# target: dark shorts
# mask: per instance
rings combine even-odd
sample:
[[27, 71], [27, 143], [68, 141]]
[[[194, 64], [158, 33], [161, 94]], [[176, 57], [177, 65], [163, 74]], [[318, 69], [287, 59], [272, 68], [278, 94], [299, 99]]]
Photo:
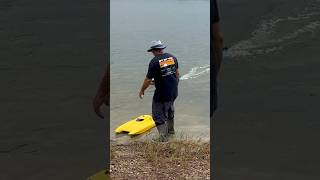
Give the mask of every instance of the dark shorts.
[[157, 126], [162, 124], [166, 123], [167, 120], [172, 121], [174, 118], [174, 101], [166, 102], [157, 102], [153, 100], [152, 105], [152, 115], [155, 122]]

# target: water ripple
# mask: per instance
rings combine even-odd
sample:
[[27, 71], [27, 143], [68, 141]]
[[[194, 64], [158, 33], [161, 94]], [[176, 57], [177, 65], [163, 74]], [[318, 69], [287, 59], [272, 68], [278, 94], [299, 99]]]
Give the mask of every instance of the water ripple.
[[[279, 17], [275, 17], [271, 19], [266, 20], [262, 20], [257, 27], [251, 34], [252, 36], [248, 39], [240, 41], [228, 49], [223, 55], [228, 58], [248, 56], [261, 55], [281, 50], [293, 43], [298, 42], [300, 37], [304, 40], [309, 37], [314, 37], [316, 33], [320, 30], [320, 4], [313, 3], [303, 9], [301, 13], [295, 16]], [[284, 28], [287, 24], [296, 28], [288, 29]]]

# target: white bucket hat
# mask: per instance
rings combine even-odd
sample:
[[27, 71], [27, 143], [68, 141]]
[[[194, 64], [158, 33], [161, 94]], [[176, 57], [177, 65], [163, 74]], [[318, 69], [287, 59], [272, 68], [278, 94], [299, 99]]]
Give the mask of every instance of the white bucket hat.
[[152, 51], [154, 49], [164, 49], [167, 47], [159, 40], [155, 41], [151, 41], [151, 44], [149, 50], [148, 48], [148, 52]]

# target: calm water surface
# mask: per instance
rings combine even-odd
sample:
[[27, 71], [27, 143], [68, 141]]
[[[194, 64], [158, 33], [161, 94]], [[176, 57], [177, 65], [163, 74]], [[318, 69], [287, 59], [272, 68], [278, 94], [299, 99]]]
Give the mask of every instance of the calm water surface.
[[111, 71], [111, 136], [114, 136], [113, 131], [117, 126], [126, 121], [143, 114], [151, 114], [151, 105], [154, 87], [147, 89], [143, 100], [139, 99], [138, 94], [143, 80], [146, 75], [148, 64], [153, 55], [145, 51], [149, 48], [150, 41], [159, 39], [167, 45], [166, 51], [175, 55], [178, 59], [182, 79], [179, 85], [179, 96], [175, 104], [176, 109], [175, 120], [175, 126], [178, 131], [194, 136], [209, 137], [209, 56], [209, 0], [165, 0], [161, 1], [157, 0], [112, 0], [111, 3]]

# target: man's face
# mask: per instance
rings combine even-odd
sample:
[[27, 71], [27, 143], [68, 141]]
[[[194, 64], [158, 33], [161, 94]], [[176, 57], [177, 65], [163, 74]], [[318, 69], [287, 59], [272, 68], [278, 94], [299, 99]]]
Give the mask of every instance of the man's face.
[[151, 51], [154, 56], [158, 55], [156, 54], [156, 50], [153, 50]]
[[155, 49], [151, 51], [154, 56], [156, 56], [160, 54], [162, 54], [162, 49]]

